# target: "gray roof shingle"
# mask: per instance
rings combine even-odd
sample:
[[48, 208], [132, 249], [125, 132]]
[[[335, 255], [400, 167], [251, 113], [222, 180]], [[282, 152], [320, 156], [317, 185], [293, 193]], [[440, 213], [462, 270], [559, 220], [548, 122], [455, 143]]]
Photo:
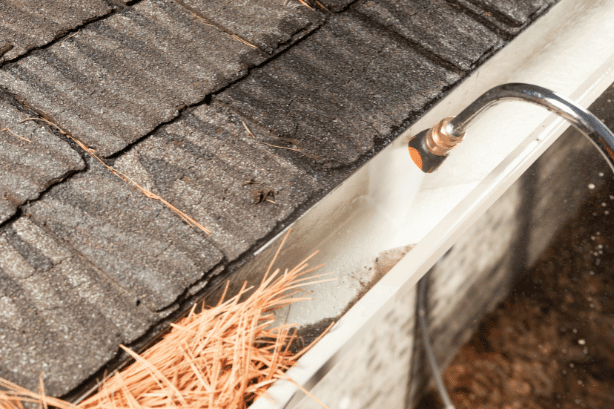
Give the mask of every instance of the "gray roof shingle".
[[96, 161], [90, 161], [88, 171], [74, 176], [68, 181], [51, 190], [41, 199], [24, 210], [35, 223], [43, 225], [68, 246], [72, 247], [126, 290], [135, 295], [151, 310], [158, 311], [168, 307], [192, 284], [206, 277], [208, 271], [214, 268], [222, 259], [222, 255], [204, 235], [195, 231], [169, 209], [156, 200], [148, 198], [114, 175]]
[[295, 0], [251, 0], [247, 2], [230, 2], [226, 0], [176, 0], [194, 13], [248, 42], [268, 53], [272, 53], [282, 46], [302, 37], [311, 31], [323, 21], [323, 16]]
[[477, 62], [491, 51], [503, 45], [503, 41], [496, 35], [485, 27], [443, 0], [369, 0], [358, 5], [356, 10], [382, 25], [406, 38], [416, 45], [425, 49], [462, 70], [469, 70]]
[[51, 185], [63, 179], [71, 173], [84, 168], [84, 163], [79, 154], [70, 147], [68, 143], [60, 139], [39, 122], [21, 122], [30, 116], [7, 98], [0, 96], [0, 224], [10, 218], [16, 211], [17, 207], [28, 201], [36, 198]]
[[0, 51], [0, 62], [16, 58], [30, 50], [47, 44], [58, 36], [78, 27], [88, 20], [103, 16], [110, 12], [109, 6], [102, 0], [83, 0], [61, 1], [35, 0], [3, 0], [0, 4]]
[[548, 6], [554, 4], [558, 0], [505, 0], [494, 2], [487, 0], [446, 0], [450, 5], [484, 25], [507, 40], [511, 39], [517, 34], [538, 14], [544, 11], [544, 5]]
[[95, 268], [51, 233], [26, 217], [22, 217], [0, 233], [0, 340], [0, 376], [17, 381], [24, 386], [36, 391], [39, 373], [44, 372], [45, 387], [47, 392], [56, 396], [67, 392], [102, 366], [116, 354], [119, 343], [131, 342], [144, 333], [159, 317], [136, 304], [136, 296], [123, 290], [105, 274]]
[[468, 0], [473, 3], [487, 10], [492, 11], [503, 17], [505, 19], [509, 19], [513, 25], [521, 26], [529, 22], [534, 15], [542, 11], [550, 5], [554, 4], [557, 0]]
[[244, 75], [249, 66], [264, 59], [259, 52], [215, 28], [200, 21], [175, 3], [158, 0], [145, 0], [124, 12], [92, 24], [70, 37], [34, 55], [26, 57], [17, 64], [9, 64], [0, 70], [0, 85], [21, 96], [34, 109], [44, 112], [63, 128], [105, 156], [112, 155], [146, 134], [162, 123], [177, 116], [181, 107], [200, 102], [208, 95]]
[[[294, 210], [318, 190], [318, 185], [313, 179], [286, 159], [276, 154], [275, 150], [250, 136], [238, 117], [217, 106], [211, 107], [204, 104], [179, 121], [163, 127], [145, 141], [141, 142], [115, 162], [115, 167], [172, 203], [211, 230], [211, 239], [229, 260], [233, 260], [247, 250], [258, 240], [270, 233], [278, 223], [286, 219]], [[276, 203], [267, 202], [257, 203], [259, 192], [271, 191], [270, 199]], [[258, 132], [254, 126], [253, 132], [266, 143], [275, 139], [264, 131]]]
[[407, 45], [345, 13], [331, 19], [327, 25], [280, 56], [273, 63], [251, 71], [250, 76], [219, 94], [217, 99], [279, 137], [296, 141], [296, 147], [314, 159], [318, 164], [328, 167], [339, 167], [351, 164], [373, 147], [374, 140], [387, 134], [413, 113], [419, 111], [428, 103], [441, 94], [442, 90], [461, 78], [459, 74], [448, 70], [418, 53]]

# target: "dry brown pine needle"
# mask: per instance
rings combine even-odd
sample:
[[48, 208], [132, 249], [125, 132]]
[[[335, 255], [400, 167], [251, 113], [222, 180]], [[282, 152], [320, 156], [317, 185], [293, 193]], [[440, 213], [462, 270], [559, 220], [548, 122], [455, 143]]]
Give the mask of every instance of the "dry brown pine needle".
[[134, 180], [120, 171], [108, 165], [98, 156], [94, 150], [88, 147], [82, 142], [63, 130], [56, 124], [44, 118], [30, 117], [19, 122], [21, 123], [31, 121], [41, 121], [53, 127], [65, 136], [73, 141], [82, 149], [99, 162], [113, 174], [125, 182], [131, 185], [137, 190], [147, 197], [158, 201], [175, 213], [190, 226], [198, 229], [208, 234], [211, 234], [209, 230], [195, 220], [179, 209], [158, 195], [148, 190], [139, 184]]
[[0, 130], [0, 132], [6, 132], [17, 138], [21, 139], [30, 143], [32, 143], [32, 141], [28, 139], [17, 134], [10, 129], [8, 128], [4, 128]]
[[258, 140], [252, 132], [244, 121], [241, 121], [244, 127], [250, 136], [254, 139], [267, 146], [282, 149], [293, 151], [301, 153], [300, 149], [290, 148], [281, 146], [270, 144], [266, 142]]
[[0, 378], [0, 409], [23, 409], [22, 403], [33, 402], [43, 407], [91, 409], [200, 408], [245, 408], [255, 399], [265, 394], [268, 387], [278, 379], [288, 379], [284, 372], [293, 365], [306, 350], [293, 354], [288, 349], [295, 336], [292, 323], [270, 328], [276, 309], [307, 298], [300, 296], [300, 287], [332, 279], [310, 274], [319, 267], [309, 268], [308, 261], [315, 253], [290, 270], [271, 269], [279, 251], [278, 250], [258, 288], [246, 288], [245, 283], [238, 295], [224, 301], [225, 294], [215, 307], [206, 307], [198, 314], [193, 307], [189, 315], [172, 326], [172, 330], [159, 342], [140, 355], [122, 346], [135, 360], [132, 364], [104, 381], [96, 393], [76, 406], [61, 400], [45, 396], [42, 382], [38, 393], [32, 392]]

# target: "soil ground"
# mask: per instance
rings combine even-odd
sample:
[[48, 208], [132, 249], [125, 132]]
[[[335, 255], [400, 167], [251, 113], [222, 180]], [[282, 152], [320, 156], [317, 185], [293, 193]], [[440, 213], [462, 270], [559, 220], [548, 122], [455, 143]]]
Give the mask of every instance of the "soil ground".
[[[614, 409], [614, 180], [597, 189], [578, 213], [561, 231], [533, 268], [524, 275], [510, 295], [489, 315], [483, 320], [470, 342], [463, 347], [443, 374], [447, 389], [457, 409], [568, 408]], [[419, 408], [444, 408], [434, 388], [421, 401]]]

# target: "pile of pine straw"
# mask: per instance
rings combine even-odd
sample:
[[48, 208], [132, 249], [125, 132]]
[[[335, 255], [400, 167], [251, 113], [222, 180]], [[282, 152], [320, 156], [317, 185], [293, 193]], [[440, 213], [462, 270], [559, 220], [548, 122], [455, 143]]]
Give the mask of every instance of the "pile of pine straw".
[[284, 373], [307, 349], [293, 355], [288, 348], [295, 338], [294, 324], [285, 324], [269, 329], [274, 319], [274, 310], [308, 298], [298, 296], [303, 286], [329, 280], [322, 279], [322, 275], [306, 276], [319, 267], [309, 268], [307, 262], [313, 254], [291, 270], [282, 273], [280, 269], [270, 272], [280, 250], [278, 250], [258, 288], [246, 288], [245, 283], [239, 294], [223, 302], [225, 295], [216, 306], [203, 308], [198, 314], [193, 307], [189, 315], [172, 326], [172, 330], [159, 342], [140, 355], [123, 346], [121, 347], [135, 359], [132, 364], [104, 381], [96, 393], [77, 405], [45, 395], [42, 381], [37, 394], [0, 378], [0, 409], [23, 409], [23, 403], [32, 402], [45, 408], [56, 407], [60, 409], [181, 408], [246, 408], [252, 400], [266, 394], [266, 389], [279, 378], [288, 379]]

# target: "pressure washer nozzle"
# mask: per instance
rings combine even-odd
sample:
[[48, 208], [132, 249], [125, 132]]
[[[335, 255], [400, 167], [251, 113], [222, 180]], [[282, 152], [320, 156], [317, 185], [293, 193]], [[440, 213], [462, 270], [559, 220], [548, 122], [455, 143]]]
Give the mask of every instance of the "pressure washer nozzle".
[[464, 134], [459, 136], [455, 136], [450, 133], [448, 125], [452, 117], [448, 117], [443, 119], [432, 128], [421, 132], [411, 139], [408, 144], [410, 156], [414, 162], [423, 172], [428, 173], [434, 172], [448, 156], [449, 151], [455, 146], [463, 140]]

